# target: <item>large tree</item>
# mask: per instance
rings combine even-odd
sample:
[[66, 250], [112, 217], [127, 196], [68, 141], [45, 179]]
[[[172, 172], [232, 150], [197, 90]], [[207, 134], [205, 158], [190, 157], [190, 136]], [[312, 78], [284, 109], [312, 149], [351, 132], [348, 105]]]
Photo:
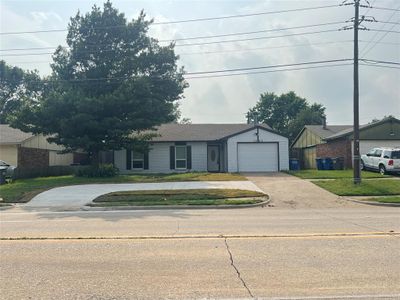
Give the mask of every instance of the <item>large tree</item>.
[[23, 101], [26, 99], [34, 100], [40, 95], [41, 90], [43, 87], [39, 76], [36, 71], [25, 71], [20, 68], [11, 66], [4, 61], [0, 59], [0, 124], [6, 124], [12, 116], [21, 106]]
[[325, 107], [320, 104], [309, 104], [307, 100], [298, 96], [295, 92], [292, 91], [285, 94], [277, 95], [274, 93], [264, 93], [260, 95], [260, 99], [253, 108], [249, 109], [247, 116], [248, 122], [255, 122], [266, 123], [276, 130], [287, 136], [290, 140], [294, 139], [303, 126], [307, 124], [312, 125], [322, 124], [325, 117]]
[[51, 136], [50, 141], [63, 145], [69, 150], [82, 149], [91, 154], [95, 161], [99, 151], [129, 147], [149, 138], [149, 135], [140, 135], [140, 133], [160, 124], [173, 121], [177, 116], [177, 100], [182, 98], [183, 90], [187, 85], [183, 77], [183, 68], [179, 69], [177, 65], [178, 58], [174, 52], [174, 45], [160, 46], [157, 40], [148, 36], [148, 28], [152, 21], [146, 21], [143, 11], [135, 20], [128, 22], [123, 13], [118, 12], [109, 1], [104, 4], [103, 10], [95, 5], [90, 12], [84, 15], [78, 14], [70, 20], [66, 42], [68, 47], [59, 46], [53, 56], [52, 75], [47, 81], [48, 88], [41, 98], [40, 102], [25, 106], [13, 119], [13, 125], [24, 130]]

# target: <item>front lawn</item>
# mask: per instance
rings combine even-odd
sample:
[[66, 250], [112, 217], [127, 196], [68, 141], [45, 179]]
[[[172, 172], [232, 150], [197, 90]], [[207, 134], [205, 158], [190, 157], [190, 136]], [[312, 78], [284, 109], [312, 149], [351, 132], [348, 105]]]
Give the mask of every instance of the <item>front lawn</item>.
[[[309, 169], [307, 170], [291, 171], [287, 171], [288, 174], [293, 175], [299, 177], [303, 179], [334, 179], [353, 178], [353, 169], [345, 170], [321, 170]], [[376, 172], [362, 171], [361, 175], [363, 179], [364, 178], [374, 178], [391, 177], [388, 175], [383, 176]]]
[[400, 196], [393, 196], [389, 197], [380, 197], [364, 199], [362, 200], [369, 201], [373, 201], [383, 203], [399, 203], [400, 205]]
[[67, 176], [48, 177], [44, 177], [29, 179], [19, 179], [12, 183], [3, 185], [0, 186], [0, 198], [2, 198], [4, 203], [19, 203], [29, 201], [32, 197], [41, 192], [51, 188], [63, 186], [83, 184], [104, 183], [129, 183], [166, 182], [189, 181], [242, 181], [247, 180], [244, 176], [233, 173], [215, 173], [195, 172], [193, 173], [152, 174], [146, 174], [124, 175], [108, 178], [96, 178], [76, 177], [71, 175]]
[[103, 195], [95, 199], [90, 206], [125, 206], [129, 205], [136, 206], [175, 205], [229, 205], [252, 204], [264, 201], [261, 197], [266, 197], [265, 194], [253, 191], [234, 189], [193, 189], [191, 190], [164, 190], [142, 191], [138, 191], [116, 192]]
[[365, 180], [359, 185], [355, 185], [351, 179], [336, 179], [338, 180], [313, 181], [313, 183], [335, 194], [342, 196], [373, 196], [396, 195], [400, 195], [400, 180], [392, 179], [387, 179], [383, 180], [375, 179]]

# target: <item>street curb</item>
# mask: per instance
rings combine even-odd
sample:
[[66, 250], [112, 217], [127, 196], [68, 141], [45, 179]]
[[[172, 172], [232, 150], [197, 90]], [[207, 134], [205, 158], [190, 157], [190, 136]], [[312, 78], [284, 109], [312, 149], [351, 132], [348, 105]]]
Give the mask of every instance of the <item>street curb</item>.
[[372, 201], [367, 201], [357, 200], [349, 198], [343, 197], [345, 200], [361, 204], [371, 205], [375, 206], [390, 207], [400, 207], [400, 203], [384, 203]]
[[261, 207], [267, 205], [271, 202], [271, 197], [268, 195], [262, 198], [267, 198], [266, 200], [259, 203], [252, 204], [234, 205], [176, 205], [142, 206], [121, 206], [99, 207], [93, 207], [85, 205], [86, 206], [81, 207], [81, 210], [86, 211], [99, 211], [122, 210], [159, 210], [180, 209], [184, 210], [189, 209], [235, 209], [246, 208]]

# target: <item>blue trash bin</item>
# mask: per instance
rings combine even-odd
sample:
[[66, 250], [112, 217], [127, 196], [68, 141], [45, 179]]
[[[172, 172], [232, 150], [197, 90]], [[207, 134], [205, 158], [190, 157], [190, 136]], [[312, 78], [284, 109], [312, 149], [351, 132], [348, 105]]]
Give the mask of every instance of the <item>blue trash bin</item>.
[[294, 170], [295, 171], [300, 170], [299, 160], [297, 159], [290, 159], [289, 162], [289, 168], [290, 170]]
[[322, 160], [323, 168], [323, 170], [333, 170], [333, 162], [332, 158], [327, 157]]
[[317, 171], [318, 170], [324, 170], [323, 159], [321, 158], [316, 158]]

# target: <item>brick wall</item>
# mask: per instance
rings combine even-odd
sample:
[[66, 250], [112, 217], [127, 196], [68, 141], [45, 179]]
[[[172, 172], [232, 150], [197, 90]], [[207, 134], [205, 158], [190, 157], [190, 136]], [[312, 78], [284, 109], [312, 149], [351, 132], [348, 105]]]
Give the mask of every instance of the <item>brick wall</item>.
[[19, 147], [18, 150], [18, 168], [30, 169], [33, 168], [39, 168], [48, 167], [49, 165], [49, 151], [44, 149], [29, 148], [23, 147]]
[[319, 157], [332, 157], [330, 158], [339, 157], [343, 157], [344, 159], [344, 167], [347, 168], [352, 168], [352, 160], [351, 141], [349, 140], [338, 140], [330, 142], [323, 144], [318, 144], [316, 147], [316, 156]]

